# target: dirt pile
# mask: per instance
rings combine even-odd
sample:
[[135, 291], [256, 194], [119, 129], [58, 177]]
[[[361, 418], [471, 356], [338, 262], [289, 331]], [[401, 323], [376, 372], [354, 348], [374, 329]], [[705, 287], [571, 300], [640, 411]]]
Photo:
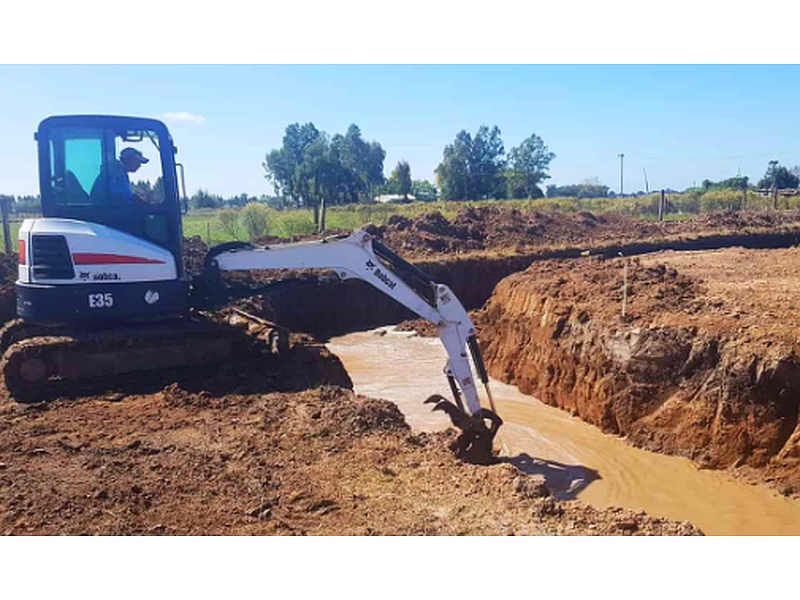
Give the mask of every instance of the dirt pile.
[[[698, 276], [677, 271], [672, 257], [664, 264], [655, 258], [630, 261], [626, 313], [622, 316], [624, 262], [592, 259], [536, 262], [525, 271], [503, 279], [477, 319], [484, 355], [491, 374], [601, 427], [606, 432], [623, 435], [634, 444], [651, 450], [686, 456], [707, 467], [724, 468], [745, 465], [758, 469], [771, 468], [778, 462], [800, 479], [800, 436], [797, 417], [800, 400], [800, 363], [795, 310], [769, 282], [761, 309], [743, 304], [750, 295], [731, 279], [741, 272], [743, 256], [761, 262], [759, 271], [764, 279], [775, 261], [792, 261], [792, 278], [800, 286], [800, 253], [796, 250], [750, 252], [740, 249], [707, 254], [744, 253], [724, 258]], [[800, 489], [787, 479], [782, 491], [789, 494]]]
[[448, 254], [508, 251], [522, 252], [545, 248], [581, 247], [590, 248], [641, 241], [725, 233], [743, 233], [760, 230], [772, 230], [800, 223], [800, 211], [760, 212], [718, 212], [705, 214], [689, 220], [664, 222], [645, 221], [618, 214], [596, 214], [586, 211], [574, 213], [544, 212], [506, 207], [500, 203], [496, 206], [465, 209], [449, 220], [438, 212], [431, 212], [412, 219], [398, 215], [391, 216], [385, 225], [365, 227], [370, 233], [404, 256], [417, 258]]
[[544, 213], [497, 206], [465, 209], [450, 221], [438, 212], [428, 213], [413, 219], [397, 215], [390, 217], [385, 225], [379, 227], [369, 226], [368, 231], [397, 251], [416, 256], [460, 253], [491, 250], [518, 249], [545, 246], [557, 246], [580, 243], [590, 240], [597, 242], [615, 240], [621, 237], [646, 237], [658, 234], [661, 230], [657, 224], [635, 220], [619, 215], [595, 215], [588, 212], [570, 213]]
[[778, 227], [800, 221], [800, 210], [782, 210], [780, 211], [721, 211], [702, 214], [691, 220], [682, 222], [682, 225], [678, 225], [679, 229], [692, 231], [697, 230], [728, 229], [736, 231], [754, 229]]
[[6, 534], [206, 534], [371, 535], [542, 534], [697, 534], [697, 530], [687, 523], [672, 522], [621, 509], [597, 510], [577, 502], [560, 502], [548, 496], [538, 480], [524, 475], [509, 463], [480, 468], [458, 462], [447, 448], [454, 434], [412, 434], [394, 403], [357, 396], [342, 387], [326, 386], [293, 393], [262, 389], [258, 393], [225, 394], [173, 384], [154, 394], [127, 396], [121, 402], [99, 397], [32, 407], [0, 403], [0, 531]]
[[436, 325], [424, 319], [413, 319], [404, 321], [398, 324], [395, 331], [408, 332], [413, 332], [422, 337], [436, 337], [438, 333]]

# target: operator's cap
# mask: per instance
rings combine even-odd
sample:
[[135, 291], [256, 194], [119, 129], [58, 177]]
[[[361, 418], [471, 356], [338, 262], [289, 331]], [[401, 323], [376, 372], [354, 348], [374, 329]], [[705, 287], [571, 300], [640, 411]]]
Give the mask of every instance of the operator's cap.
[[121, 151], [120, 156], [120, 160], [122, 160], [129, 156], [138, 160], [141, 164], [145, 164], [150, 161], [137, 149], [131, 147], [127, 147]]

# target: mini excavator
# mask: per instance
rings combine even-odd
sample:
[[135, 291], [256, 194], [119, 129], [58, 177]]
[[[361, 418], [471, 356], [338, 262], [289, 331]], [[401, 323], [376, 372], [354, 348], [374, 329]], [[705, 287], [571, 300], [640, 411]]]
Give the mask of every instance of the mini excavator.
[[[19, 272], [16, 288], [18, 317], [0, 331], [3, 354], [2, 369], [9, 393], [22, 401], [38, 400], [52, 386], [67, 385], [84, 379], [142, 371], [224, 362], [232, 356], [238, 339], [224, 327], [203, 317], [204, 312], [227, 305], [232, 295], [222, 276], [223, 272], [280, 269], [310, 269], [332, 271], [340, 280], [359, 278], [435, 325], [448, 357], [444, 370], [454, 400], [436, 394], [424, 401], [447, 414], [459, 430], [460, 453], [485, 458], [491, 456], [493, 439], [502, 422], [496, 412], [474, 327], [464, 307], [448, 287], [435, 282], [363, 230], [319, 240], [258, 247], [242, 242], [225, 243], [208, 250], [202, 275], [188, 276], [183, 265], [182, 201], [186, 199], [182, 165], [175, 162], [177, 149], [165, 124], [155, 119], [117, 116], [75, 115], [50, 117], [41, 122], [36, 133], [42, 212], [42, 218], [26, 219], [19, 230]], [[469, 357], [485, 390], [491, 408], [482, 408]], [[131, 187], [128, 174], [140, 171], [153, 185]], [[252, 294], [269, 293], [263, 286]]]

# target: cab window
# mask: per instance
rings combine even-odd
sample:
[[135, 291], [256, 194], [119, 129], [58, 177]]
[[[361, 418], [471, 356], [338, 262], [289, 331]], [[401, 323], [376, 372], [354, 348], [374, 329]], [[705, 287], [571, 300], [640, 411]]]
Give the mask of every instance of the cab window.
[[136, 205], [159, 204], [164, 201], [164, 194], [158, 135], [149, 131], [116, 131], [109, 129], [87, 128], [66, 128], [55, 131], [50, 141], [51, 184], [57, 205]]
[[57, 203], [64, 205], [86, 205], [91, 203], [89, 192], [100, 174], [103, 159], [102, 144], [102, 129], [75, 129], [67, 131], [50, 141], [51, 182]]

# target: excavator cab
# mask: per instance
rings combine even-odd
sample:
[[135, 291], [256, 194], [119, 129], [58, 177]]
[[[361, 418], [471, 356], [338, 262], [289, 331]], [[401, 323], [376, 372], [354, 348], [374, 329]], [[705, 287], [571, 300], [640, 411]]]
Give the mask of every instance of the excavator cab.
[[158, 120], [126, 116], [74, 115], [50, 117], [41, 122], [35, 136], [37, 140], [42, 218], [24, 220], [19, 231], [19, 275], [16, 284], [18, 317], [37, 323], [93, 323], [170, 318], [188, 313], [190, 280], [184, 274], [182, 255], [183, 236], [175, 158], [177, 150], [165, 125]]
[[80, 115], [50, 117], [41, 123], [37, 132], [42, 213], [45, 218], [61, 218], [104, 225], [155, 244], [171, 252], [175, 258], [178, 275], [182, 275], [181, 245], [182, 241], [182, 225], [175, 157], [177, 150], [165, 125], [154, 119], [115, 116]]

